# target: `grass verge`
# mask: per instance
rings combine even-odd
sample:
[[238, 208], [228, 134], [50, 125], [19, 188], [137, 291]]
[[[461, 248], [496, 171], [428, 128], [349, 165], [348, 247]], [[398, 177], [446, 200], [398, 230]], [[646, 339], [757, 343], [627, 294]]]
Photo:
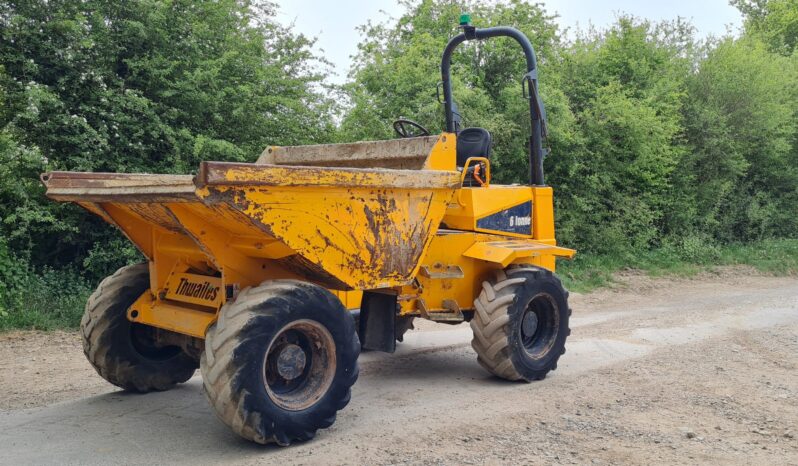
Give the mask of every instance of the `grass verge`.
[[787, 275], [798, 274], [798, 239], [781, 239], [777, 240], [765, 240], [753, 243], [721, 246], [709, 245], [688, 241], [639, 254], [632, 254], [612, 256], [595, 256], [577, 255], [573, 261], [559, 261], [557, 271], [567, 288], [577, 292], [586, 292], [612, 284], [614, 274], [623, 270], [640, 270], [652, 276], [691, 276], [718, 266], [749, 265], [764, 273], [779, 275]]
[[78, 328], [85, 304], [94, 287], [76, 272], [47, 269], [41, 272], [25, 271], [16, 278], [14, 287], [0, 291], [0, 331], [19, 329], [51, 330], [58, 329], [71, 329]]

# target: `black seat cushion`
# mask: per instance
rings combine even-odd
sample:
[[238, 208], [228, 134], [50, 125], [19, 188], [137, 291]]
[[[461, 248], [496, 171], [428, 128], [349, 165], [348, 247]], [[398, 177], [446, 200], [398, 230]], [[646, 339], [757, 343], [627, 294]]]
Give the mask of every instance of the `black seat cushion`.
[[457, 136], [456, 150], [457, 160], [457, 166], [460, 167], [464, 166], [468, 158], [473, 157], [483, 157], [490, 158], [491, 152], [491, 135], [485, 128], [467, 128], [460, 131]]

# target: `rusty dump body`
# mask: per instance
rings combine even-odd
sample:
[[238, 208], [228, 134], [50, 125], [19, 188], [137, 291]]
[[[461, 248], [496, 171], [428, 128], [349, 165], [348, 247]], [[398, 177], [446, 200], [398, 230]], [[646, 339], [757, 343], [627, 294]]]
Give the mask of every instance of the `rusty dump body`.
[[[242, 289], [274, 278], [291, 278], [313, 282], [334, 291], [349, 309], [360, 307], [360, 291], [378, 291], [396, 295], [400, 313], [448, 321], [462, 321], [487, 273], [516, 261], [536, 263], [553, 270], [555, 255], [571, 256], [573, 251], [555, 247], [550, 187], [490, 186], [463, 189], [461, 175], [454, 166], [455, 134], [445, 133], [439, 136], [338, 145], [268, 148], [256, 164], [203, 162], [196, 176], [54, 172], [41, 176], [50, 199], [74, 202], [121, 229], [150, 262], [150, 289], [129, 309], [130, 320], [201, 338], [223, 305]], [[527, 230], [497, 231], [493, 223], [481, 221], [519, 205], [527, 205]]]

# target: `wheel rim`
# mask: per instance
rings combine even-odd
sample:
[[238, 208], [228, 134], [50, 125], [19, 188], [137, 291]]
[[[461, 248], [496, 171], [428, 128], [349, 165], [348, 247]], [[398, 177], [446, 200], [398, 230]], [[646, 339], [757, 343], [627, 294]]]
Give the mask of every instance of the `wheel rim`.
[[318, 322], [310, 320], [298, 320], [283, 327], [272, 340], [267, 348], [263, 362], [262, 374], [264, 386], [268, 395], [274, 403], [286, 410], [296, 411], [308, 408], [317, 402], [329, 389], [336, 371], [336, 353], [335, 342], [328, 330]]
[[532, 298], [524, 312], [519, 330], [522, 345], [528, 356], [534, 359], [539, 359], [545, 356], [553, 346], [557, 338], [559, 327], [559, 316], [558, 307], [553, 297], [545, 293], [540, 293]]

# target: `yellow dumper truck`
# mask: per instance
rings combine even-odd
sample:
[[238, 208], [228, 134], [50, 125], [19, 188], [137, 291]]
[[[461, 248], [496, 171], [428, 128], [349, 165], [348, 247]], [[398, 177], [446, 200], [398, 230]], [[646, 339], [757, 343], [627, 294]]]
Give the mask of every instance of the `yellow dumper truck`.
[[[188, 380], [199, 366], [207, 396], [218, 417], [242, 437], [261, 443], [274, 442], [283, 445], [312, 438], [318, 429], [329, 427], [347, 402], [357, 377], [360, 348], [391, 352], [414, 317], [449, 323], [470, 322], [478, 362], [492, 374], [510, 380], [536, 381], [555, 369], [569, 333], [568, 294], [554, 274], [556, 257], [572, 257], [575, 251], [556, 246], [551, 188], [544, 184], [542, 140], [546, 133], [543, 106], [538, 96], [535, 55], [529, 39], [510, 27], [474, 28], [467, 19], [443, 52], [442, 71], [446, 132], [436, 136], [408, 119], [393, 123], [400, 139], [359, 143], [267, 148], [256, 163], [203, 162], [196, 175], [173, 175], [52, 172], [41, 175], [50, 199], [77, 204], [120, 229], [147, 259], [146, 263], [124, 267], [102, 282], [87, 303], [81, 327], [86, 357], [104, 379], [129, 391], [165, 390]], [[449, 57], [460, 42], [506, 36], [516, 40], [525, 53], [529, 72], [521, 80], [531, 113], [530, 186], [492, 184], [490, 171], [491, 135], [482, 128], [460, 128], [452, 97]]]

